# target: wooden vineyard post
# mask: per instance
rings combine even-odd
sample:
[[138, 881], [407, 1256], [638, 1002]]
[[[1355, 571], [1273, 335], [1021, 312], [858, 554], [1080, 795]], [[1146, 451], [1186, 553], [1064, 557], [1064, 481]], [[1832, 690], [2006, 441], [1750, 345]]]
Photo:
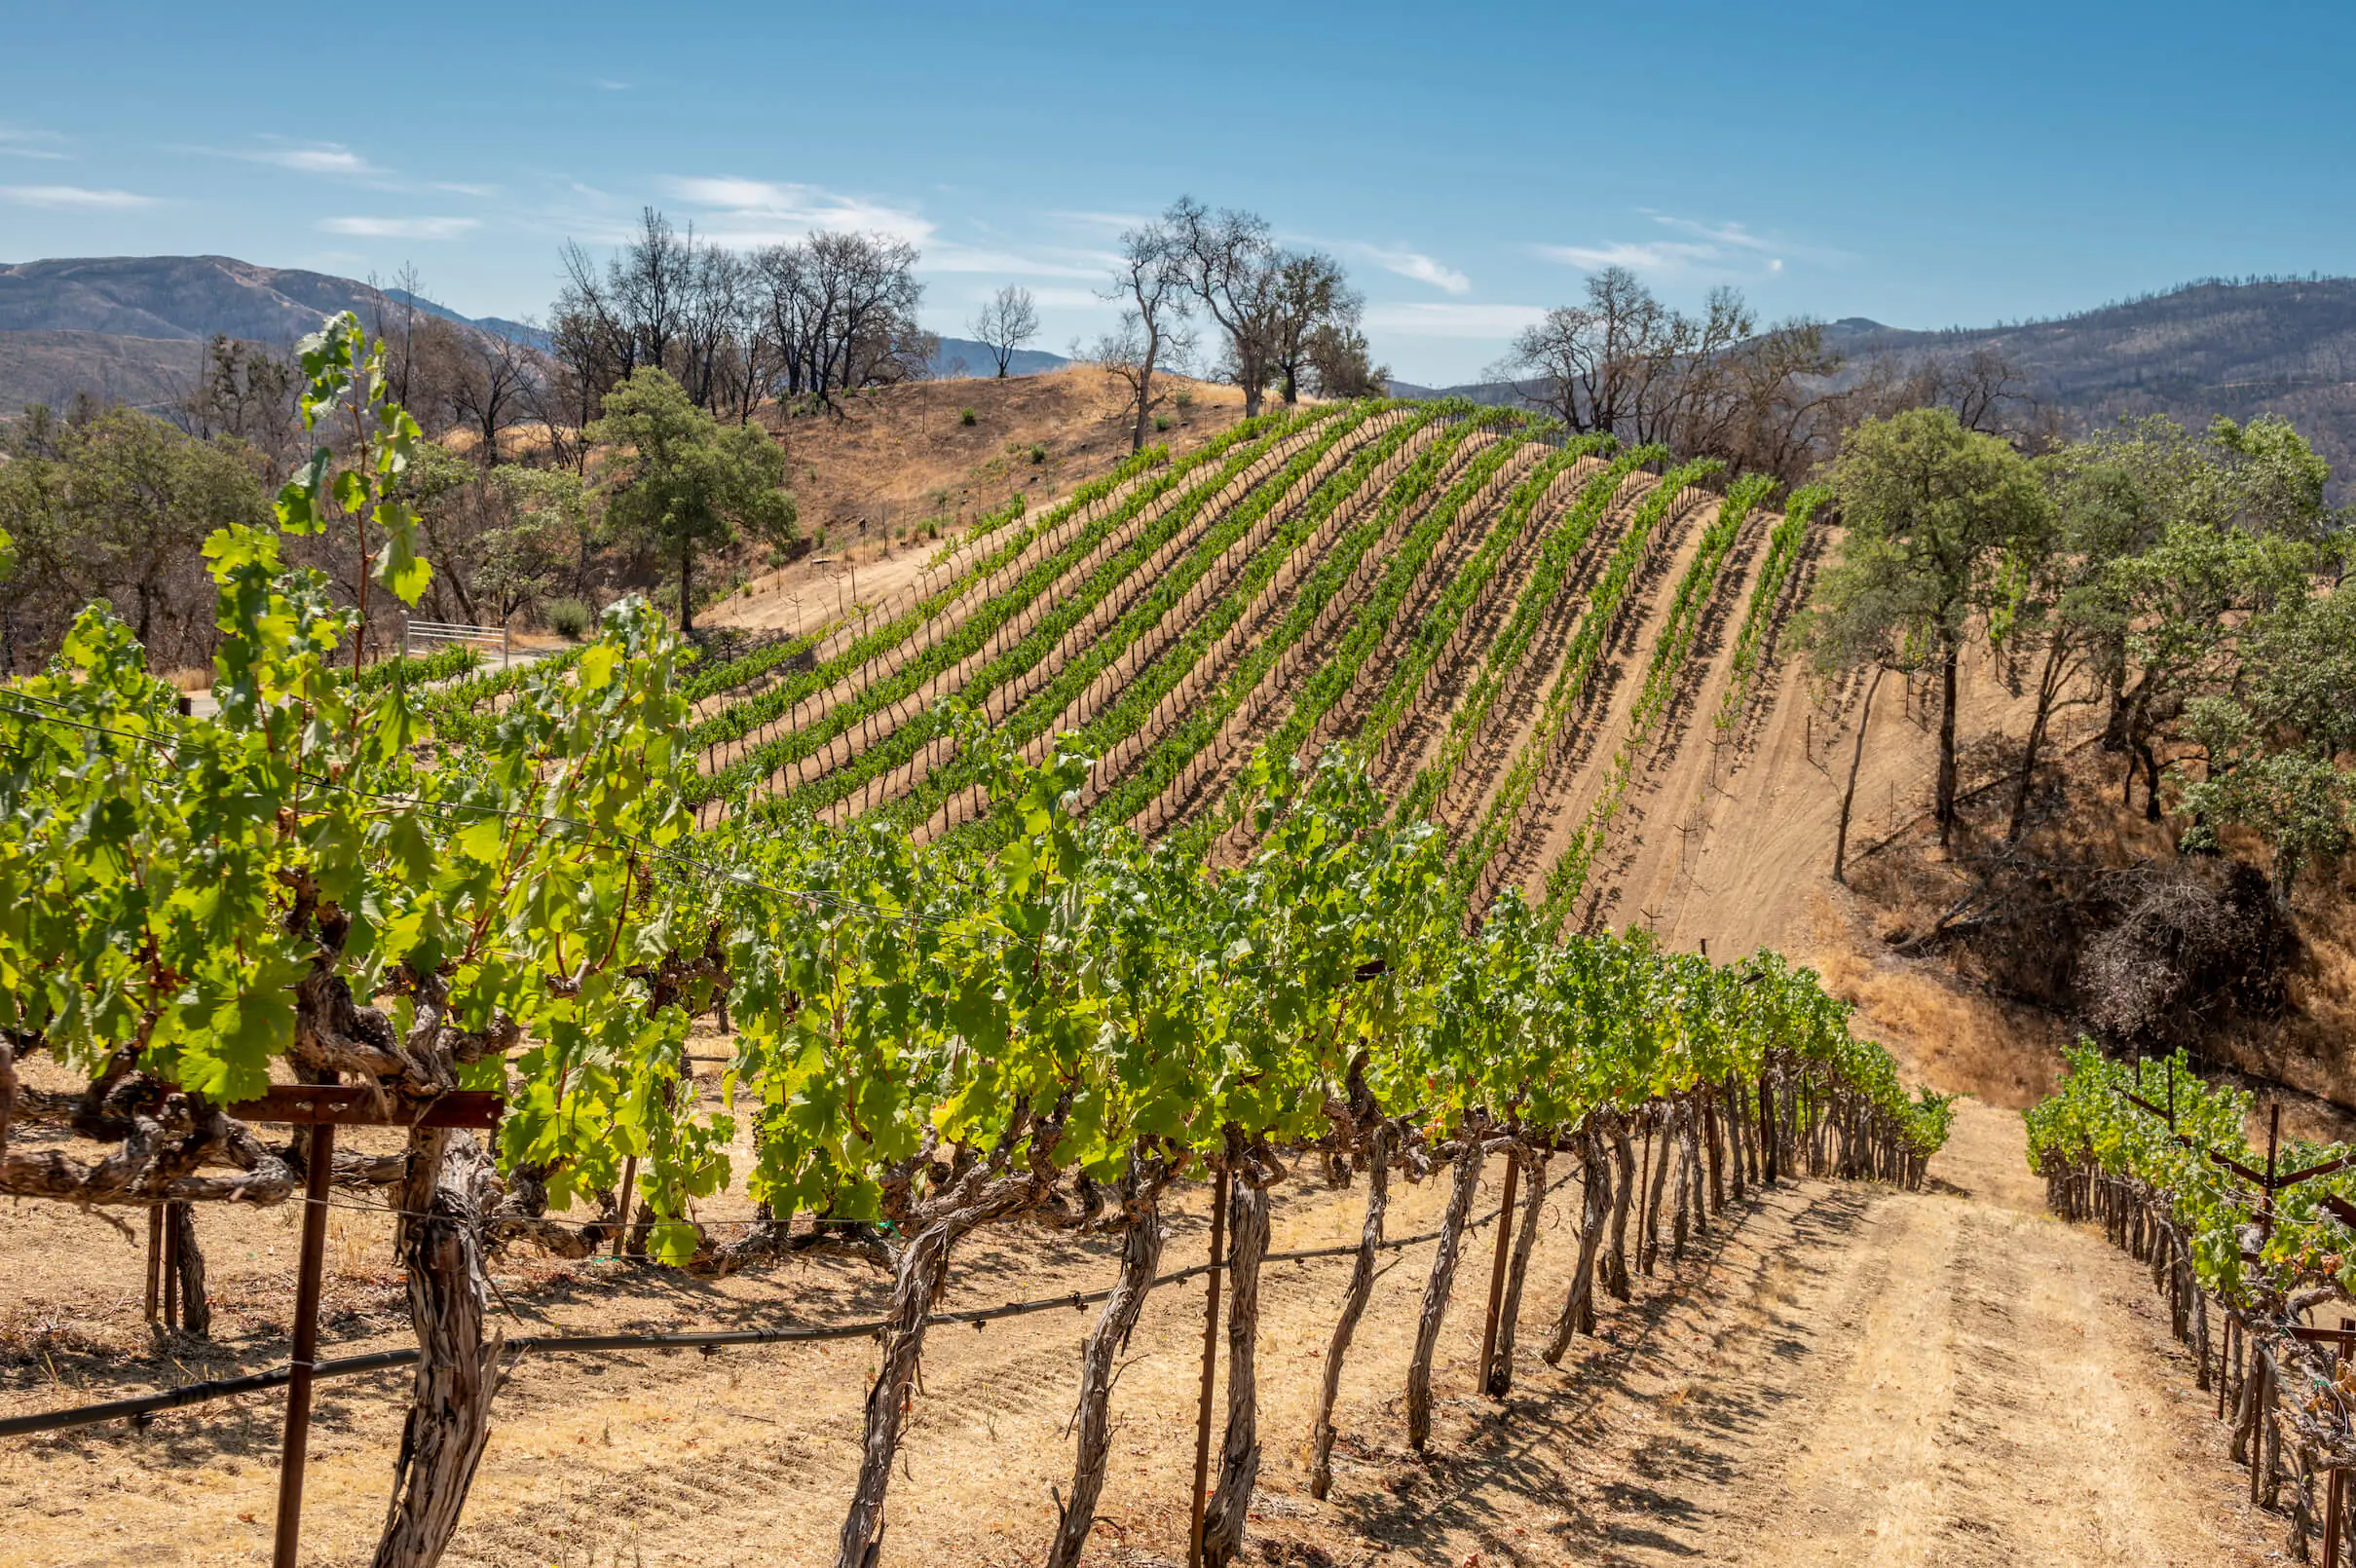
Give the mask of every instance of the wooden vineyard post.
[[612, 1255], [618, 1259], [623, 1255], [625, 1244], [630, 1228], [630, 1213], [637, 1164], [637, 1156], [626, 1156], [619, 1192], [619, 1207]]
[[1215, 1180], [1208, 1286], [1191, 1512], [1188, 1568], [1201, 1568], [1204, 1550], [1205, 1515], [1220, 1295], [1221, 1270], [1223, 1266], [1225, 1216], [1229, 1199], [1230, 1174], [1223, 1166]]
[[176, 1228], [170, 1203], [162, 1205], [163, 1234], [160, 1251], [160, 1265], [162, 1276], [162, 1298], [161, 1307], [163, 1324], [167, 1330], [177, 1330], [180, 1321], [178, 1272], [176, 1266]]
[[1518, 1154], [1508, 1156], [1503, 1182], [1497, 1240], [1480, 1355], [1478, 1386], [1485, 1392], [1491, 1387], [1493, 1360], [1498, 1332], [1500, 1307], [1508, 1270], [1514, 1227], [1514, 1210], [1519, 1164]]
[[[2324, 1532], [2323, 1568], [2338, 1568], [2346, 1475], [2344, 1469], [2335, 1466], [2327, 1471]], [[2349, 1358], [2351, 1336], [2356, 1338], [2356, 1318], [2342, 1317], [2339, 1321], [2340, 1335], [2335, 1355], [2336, 1364], [2343, 1365]]]

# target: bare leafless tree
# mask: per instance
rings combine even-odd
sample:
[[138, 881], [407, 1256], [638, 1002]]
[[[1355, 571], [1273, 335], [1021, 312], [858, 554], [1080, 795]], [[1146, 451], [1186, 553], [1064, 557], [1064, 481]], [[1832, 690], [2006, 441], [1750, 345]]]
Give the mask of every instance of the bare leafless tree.
[[976, 313], [969, 329], [989, 350], [994, 361], [998, 380], [1008, 377], [1014, 354], [1038, 334], [1039, 322], [1033, 297], [1028, 289], [1009, 284], [1002, 288]]
[[1274, 352], [1278, 333], [1281, 256], [1271, 240], [1267, 220], [1249, 212], [1224, 207], [1215, 212], [1190, 197], [1181, 197], [1165, 214], [1163, 225], [1171, 253], [1187, 289], [1218, 325], [1225, 337], [1222, 370], [1244, 392], [1246, 417], [1256, 417], [1275, 369]]
[[1096, 364], [1121, 379], [1129, 393], [1126, 410], [1131, 418], [1133, 451], [1141, 449], [1152, 413], [1164, 397], [1154, 387], [1157, 372], [1183, 361], [1193, 346], [1186, 324], [1187, 287], [1183, 259], [1169, 229], [1150, 224], [1124, 232], [1110, 288], [1102, 297], [1123, 304], [1118, 326], [1089, 346], [1074, 345], [1073, 356]]
[[1665, 361], [1673, 360], [1679, 330], [1676, 316], [1658, 301], [1631, 270], [1614, 265], [1589, 276], [1586, 281], [1586, 304], [1557, 308], [1517, 335], [1495, 373], [1502, 379], [1528, 384], [1524, 399], [1552, 413], [1573, 430], [1632, 434], [1647, 401], [1649, 384]]

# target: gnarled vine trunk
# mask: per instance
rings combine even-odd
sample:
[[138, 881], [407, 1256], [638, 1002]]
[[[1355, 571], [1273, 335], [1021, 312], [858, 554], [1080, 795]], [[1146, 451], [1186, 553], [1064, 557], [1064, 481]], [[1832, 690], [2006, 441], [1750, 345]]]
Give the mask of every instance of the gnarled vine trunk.
[[192, 1203], [170, 1203], [164, 1206], [167, 1226], [170, 1229], [171, 1288], [176, 1292], [178, 1327], [195, 1338], [209, 1337], [210, 1311], [204, 1255], [199, 1241]]
[[[1549, 1151], [1540, 1149], [1516, 1154], [1522, 1165], [1527, 1192], [1519, 1224], [1515, 1235], [1506, 1285], [1500, 1305], [1496, 1343], [1484, 1392], [1501, 1399], [1511, 1392], [1518, 1312], [1529, 1261], [1533, 1255], [1547, 1194], [1546, 1176], [1550, 1161]], [[1501, 1226], [1513, 1217], [1501, 1214]]]
[[1062, 1503], [1056, 1535], [1048, 1557], [1049, 1568], [1069, 1568], [1078, 1562], [1094, 1523], [1108, 1462], [1111, 1433], [1109, 1402], [1114, 1374], [1114, 1357], [1128, 1344], [1160, 1263], [1163, 1240], [1156, 1189], [1140, 1194], [1140, 1181], [1134, 1174], [1123, 1181], [1123, 1197], [1143, 1210], [1129, 1218], [1117, 1278], [1083, 1349], [1080, 1390], [1071, 1426], [1078, 1438], [1069, 1500]]
[[1661, 1207], [1671, 1158], [1671, 1145], [1674, 1139], [1673, 1120], [1664, 1120], [1662, 1128], [1660, 1156], [1651, 1173], [1650, 1186], [1640, 1231], [1641, 1269], [1648, 1277], [1653, 1274], [1659, 1250]]
[[1409, 1445], [1420, 1453], [1428, 1441], [1431, 1422], [1431, 1381], [1434, 1357], [1460, 1255], [1463, 1235], [1477, 1192], [1483, 1155], [1477, 1136], [1468, 1128], [1454, 1165], [1451, 1192], [1440, 1229], [1437, 1251], [1422, 1303], [1406, 1385], [1406, 1410]]
[[1344, 1360], [1369, 1297], [1385, 1220], [1392, 1133], [1389, 1123], [1378, 1123], [1369, 1136], [1367, 1151], [1368, 1188], [1360, 1243], [1344, 1302], [1329, 1342], [1313, 1426], [1310, 1490], [1312, 1497], [1323, 1500], [1331, 1486], [1330, 1456], [1336, 1434], [1332, 1418]]
[[1583, 1208], [1580, 1252], [1573, 1278], [1544, 1355], [1550, 1364], [1558, 1364], [1575, 1333], [1594, 1333], [1593, 1286], [1596, 1262], [1611, 1207], [1611, 1176], [1598, 1138], [1590, 1132], [1581, 1142]]
[[457, 1525], [487, 1437], [502, 1338], [485, 1339], [487, 1281], [483, 1264], [481, 1198], [492, 1172], [487, 1155], [469, 1135], [418, 1129], [410, 1134], [410, 1170], [399, 1193], [404, 1215], [399, 1243], [408, 1275], [407, 1294], [421, 1353], [395, 1472], [393, 1492], [373, 1568], [430, 1568], [441, 1559]]
[[1247, 1514], [1259, 1467], [1260, 1450], [1256, 1435], [1256, 1392], [1254, 1363], [1260, 1263], [1269, 1240], [1269, 1210], [1262, 1173], [1248, 1167], [1237, 1171], [1229, 1207], [1228, 1418], [1216, 1484], [1206, 1509], [1203, 1540], [1205, 1568], [1227, 1568], [1241, 1549]]
[[1603, 1262], [1604, 1287], [1615, 1298], [1625, 1302], [1632, 1296], [1627, 1246], [1627, 1228], [1637, 1167], [1632, 1143], [1623, 1120], [1614, 1116], [1610, 1133], [1617, 1169], [1610, 1224], [1610, 1244]]
[[891, 1308], [885, 1320], [883, 1362], [866, 1402], [862, 1462], [851, 1507], [840, 1539], [836, 1568], [871, 1568], [880, 1546], [883, 1506], [921, 1355], [927, 1319], [941, 1289], [954, 1245], [977, 1227], [1017, 1212], [1032, 1195], [1028, 1178], [1006, 1176], [985, 1181], [977, 1171], [923, 1217], [897, 1264]]

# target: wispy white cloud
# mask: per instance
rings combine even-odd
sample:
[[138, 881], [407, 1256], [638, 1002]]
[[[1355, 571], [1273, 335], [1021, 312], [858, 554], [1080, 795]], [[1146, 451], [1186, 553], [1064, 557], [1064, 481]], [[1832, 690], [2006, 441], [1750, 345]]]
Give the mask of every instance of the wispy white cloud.
[[430, 183], [430, 188], [435, 191], [471, 197], [487, 199], [499, 195], [501, 187], [493, 185], [463, 182], [439, 181]]
[[1054, 278], [1097, 280], [1106, 276], [1118, 260], [1114, 255], [1060, 250], [1043, 255], [936, 242], [923, 248], [921, 267], [925, 272], [992, 274], [1021, 278]]
[[622, 80], [602, 79], [592, 79], [589, 85], [598, 91], [614, 93], [630, 91], [631, 84]]
[[688, 176], [665, 180], [665, 189], [673, 198], [704, 210], [714, 240], [736, 244], [767, 243], [802, 238], [813, 232], [877, 232], [922, 246], [933, 237], [937, 226], [913, 209], [860, 197], [848, 196], [806, 183], [763, 181], [733, 176]]
[[1581, 244], [1543, 244], [1531, 247], [1542, 258], [1589, 270], [1618, 266], [1668, 281], [1727, 281], [1781, 274], [1790, 258], [1835, 263], [1855, 259], [1850, 252], [1760, 234], [1739, 221], [1707, 222], [1651, 209], [1638, 209], [1651, 223], [1678, 237]]
[[1115, 234], [1126, 230], [1142, 228], [1154, 220], [1146, 214], [1093, 210], [1057, 209], [1048, 211], [1044, 216], [1081, 227]]
[[1367, 309], [1363, 321], [1368, 331], [1418, 337], [1502, 340], [1544, 318], [1546, 312], [1543, 307], [1504, 304], [1424, 302], [1378, 305]]
[[68, 161], [73, 156], [64, 149], [69, 145], [68, 139], [59, 133], [0, 123], [0, 156], [45, 161]]
[[1445, 265], [1432, 256], [1408, 248], [1384, 246], [1361, 243], [1347, 247], [1388, 272], [1434, 286], [1448, 294], [1461, 296], [1471, 291], [1472, 281], [1465, 273]]
[[182, 149], [204, 155], [271, 166], [304, 173], [350, 177], [381, 176], [388, 172], [343, 143], [326, 141], [298, 141], [277, 136], [260, 137], [260, 145], [243, 148], [220, 148], [198, 145]]
[[52, 209], [94, 211], [135, 209], [157, 205], [156, 198], [115, 189], [97, 189], [67, 185], [0, 185], [0, 199], [20, 205]]
[[480, 227], [479, 220], [466, 217], [438, 216], [380, 216], [351, 215], [323, 218], [317, 225], [322, 232], [358, 238], [443, 241], [457, 239]]
[[1538, 245], [1533, 248], [1544, 259], [1595, 271], [1617, 265], [1645, 275], [1671, 276], [1697, 274], [1715, 269], [1723, 262], [1723, 251], [1712, 245], [1675, 241], [1615, 242], [1591, 245]]

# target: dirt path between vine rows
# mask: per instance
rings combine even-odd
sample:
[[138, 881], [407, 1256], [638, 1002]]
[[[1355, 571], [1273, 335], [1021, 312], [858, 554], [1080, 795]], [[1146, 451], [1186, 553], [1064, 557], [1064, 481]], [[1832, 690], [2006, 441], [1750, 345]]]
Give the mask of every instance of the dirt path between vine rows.
[[[1965, 1102], [1926, 1192], [1801, 1180], [1727, 1208], [1708, 1240], [1648, 1280], [1555, 1369], [1537, 1357], [1566, 1282], [1577, 1187], [1557, 1188], [1526, 1297], [1514, 1396], [1500, 1405], [1472, 1393], [1492, 1230], [1472, 1242], [1441, 1340], [1434, 1441], [1424, 1457], [1404, 1449], [1398, 1397], [1429, 1247], [1393, 1255], [1344, 1375], [1335, 1489], [1323, 1504], [1306, 1496], [1303, 1437], [1344, 1263], [1271, 1266], [1259, 1341], [1263, 1466], [1247, 1561], [1308, 1564], [1538, 1564], [2199, 1565], [2263, 1563], [2281, 1544], [2281, 1522], [2247, 1508], [2242, 1477], [2140, 1270], [2089, 1230], [2052, 1220], [2024, 1166], [2018, 1115]], [[826, 1563], [848, 1489], [871, 1346], [528, 1360], [500, 1400], [490, 1447], [449, 1561], [505, 1568]], [[1084, 1314], [1063, 1312], [934, 1335], [884, 1544], [886, 1564], [1036, 1564], [1069, 1454], [1064, 1431]], [[14, 1445], [0, 1477], [0, 1564], [250, 1562], [267, 1542], [277, 1419], [268, 1400]], [[1115, 1394], [1120, 1425], [1091, 1564], [1147, 1568], [1182, 1561], [1201, 1288], [1155, 1291]], [[513, 1293], [539, 1328], [676, 1320], [805, 1321], [876, 1311], [882, 1290], [854, 1265], [820, 1262], [712, 1285], [629, 1271], [596, 1290], [575, 1273]], [[305, 1562], [364, 1563], [397, 1444], [400, 1378], [386, 1374], [329, 1386], [315, 1439]], [[1110, 1265], [1100, 1247], [1010, 1232], [971, 1251], [945, 1307], [1101, 1284]], [[1277, 1205], [1276, 1249], [1329, 1244], [1355, 1233], [1358, 1196], [1288, 1184]], [[1194, 1260], [1203, 1246], [1198, 1193], [1175, 1213], [1167, 1266]], [[1431, 1181], [1398, 1193], [1398, 1229], [1427, 1225], [1443, 1193]], [[81, 1303], [92, 1333], [136, 1306], [108, 1291]], [[80, 1379], [97, 1367], [56, 1341], [52, 1372]], [[6, 1404], [50, 1403], [56, 1391], [25, 1389]]]

